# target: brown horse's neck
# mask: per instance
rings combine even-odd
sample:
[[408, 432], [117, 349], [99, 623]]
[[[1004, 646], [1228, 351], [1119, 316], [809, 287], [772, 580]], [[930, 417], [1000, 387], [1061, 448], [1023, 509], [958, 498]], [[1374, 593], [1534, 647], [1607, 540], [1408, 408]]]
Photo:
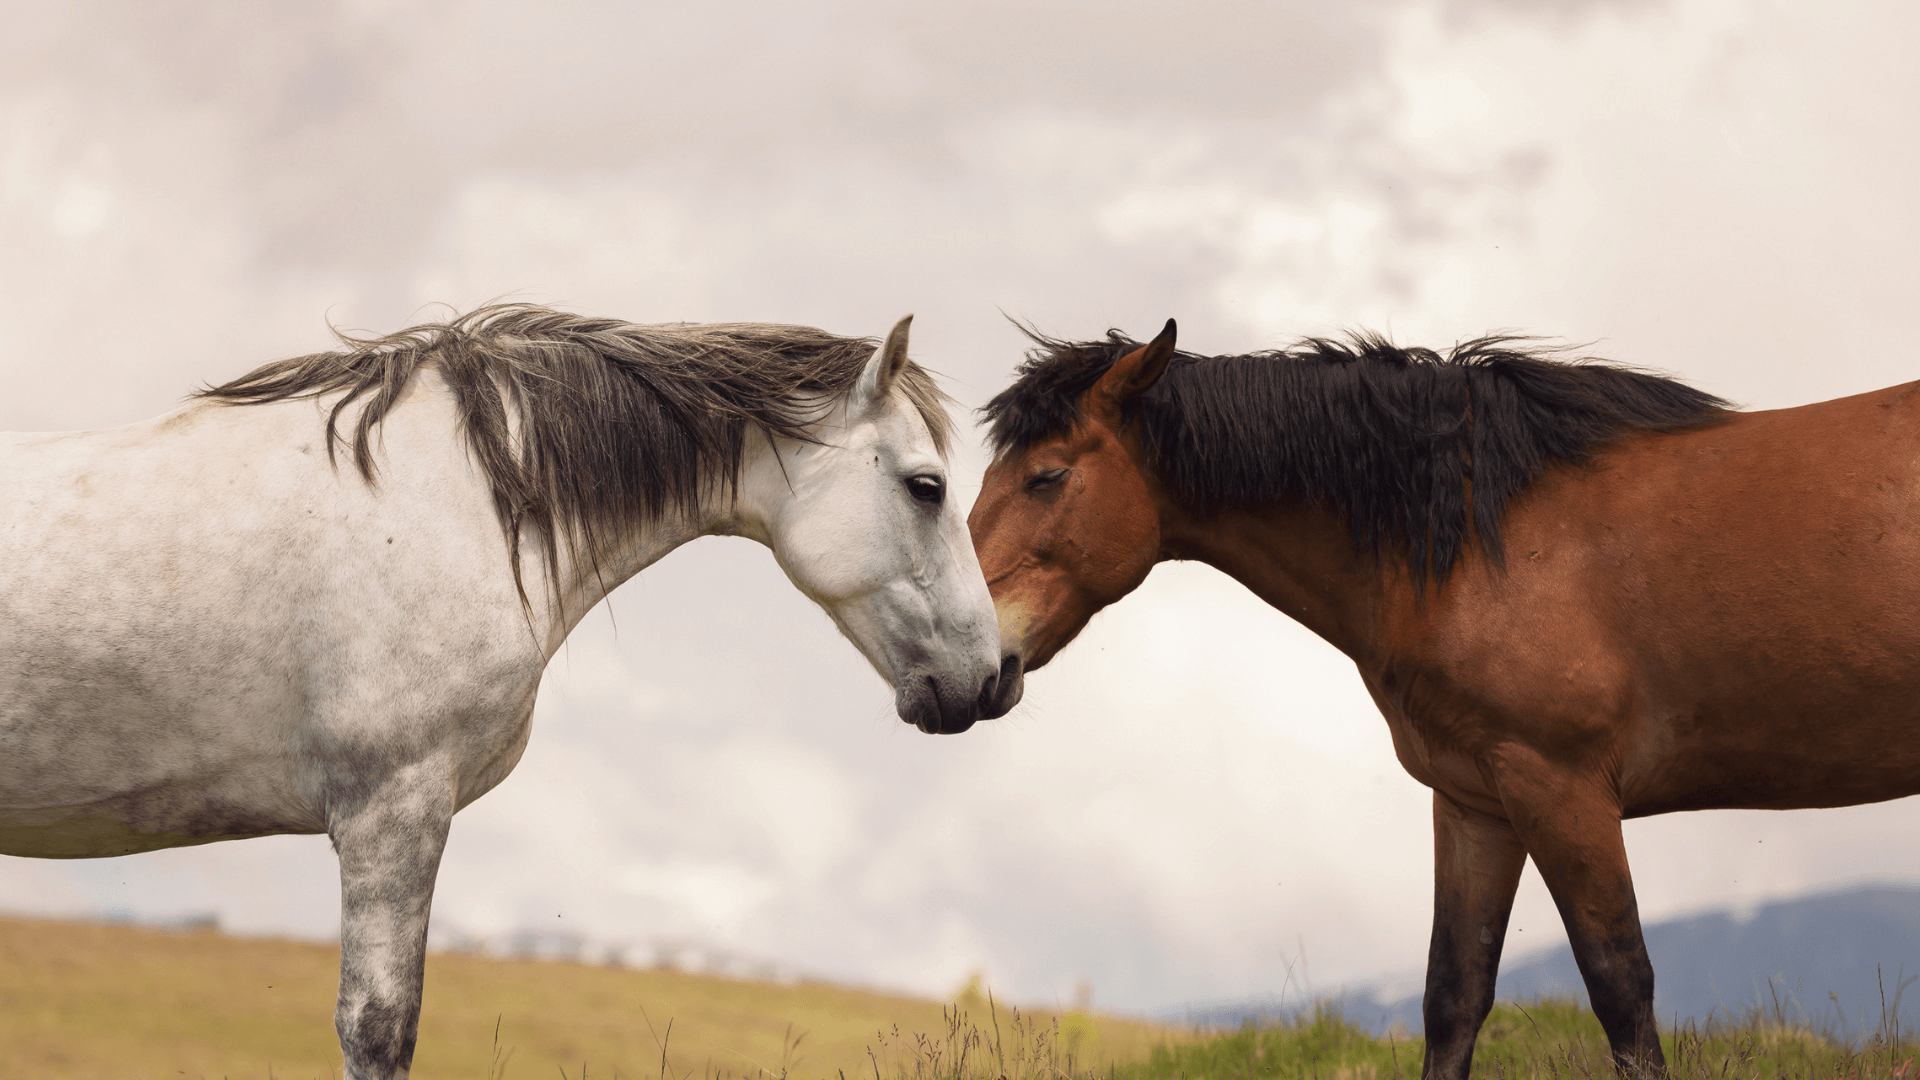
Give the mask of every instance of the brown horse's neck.
[[1160, 496], [1162, 559], [1198, 560], [1224, 572], [1359, 662], [1373, 653], [1382, 609], [1390, 590], [1405, 589], [1404, 575], [1383, 573], [1383, 562], [1356, 552], [1351, 531], [1326, 508], [1295, 499], [1243, 504], [1196, 513], [1164, 495]]

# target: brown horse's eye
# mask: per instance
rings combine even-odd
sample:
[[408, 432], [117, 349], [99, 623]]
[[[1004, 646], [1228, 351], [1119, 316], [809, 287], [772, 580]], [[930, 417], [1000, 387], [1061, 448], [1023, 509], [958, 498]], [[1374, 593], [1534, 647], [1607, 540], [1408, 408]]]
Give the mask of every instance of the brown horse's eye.
[[941, 477], [930, 475], [917, 475], [906, 478], [905, 483], [911, 496], [916, 500], [938, 506], [944, 501], [945, 483]]
[[1027, 492], [1037, 492], [1051, 488], [1059, 484], [1070, 471], [1065, 468], [1054, 468], [1037, 473], [1028, 478], [1025, 485]]

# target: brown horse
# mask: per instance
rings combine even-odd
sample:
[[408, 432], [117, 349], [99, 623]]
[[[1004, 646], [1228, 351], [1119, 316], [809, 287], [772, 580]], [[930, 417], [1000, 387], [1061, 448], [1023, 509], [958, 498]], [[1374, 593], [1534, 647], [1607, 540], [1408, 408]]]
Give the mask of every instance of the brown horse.
[[995, 456], [969, 523], [999, 613], [1005, 662], [993, 716], [1018, 702], [1022, 670], [1036, 670], [1163, 559], [1196, 559], [1223, 570], [1355, 661], [1409, 774], [1434, 790], [1436, 904], [1424, 1003], [1428, 1076], [1466, 1077], [1476, 1035], [1490, 1008], [1509, 910], [1529, 855], [1554, 897], [1617, 1064], [1631, 1071], [1663, 1072], [1652, 986], [1620, 824], [1624, 817], [1709, 808], [1799, 808], [1857, 804], [1920, 794], [1920, 383], [1788, 410], [1745, 413], [1674, 381], [1602, 363], [1569, 363], [1515, 338], [1481, 338], [1441, 355], [1362, 336], [1344, 343], [1313, 339], [1283, 351], [1208, 358], [1175, 352], [1172, 321], [1155, 340], [1070, 343], [1039, 337], [1015, 383], [984, 408]]

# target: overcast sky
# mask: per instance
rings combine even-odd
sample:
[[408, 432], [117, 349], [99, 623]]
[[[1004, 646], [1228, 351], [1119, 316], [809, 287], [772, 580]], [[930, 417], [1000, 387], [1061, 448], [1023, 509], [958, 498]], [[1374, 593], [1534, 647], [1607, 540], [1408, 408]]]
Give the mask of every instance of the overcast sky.
[[[0, 429], [104, 428], [167, 411], [193, 386], [328, 344], [327, 324], [387, 331], [438, 311], [508, 296], [640, 321], [767, 319], [873, 335], [914, 311], [914, 351], [970, 409], [1006, 382], [1022, 344], [1002, 313], [1078, 338], [1179, 319], [1185, 348], [1237, 352], [1354, 326], [1437, 347], [1499, 327], [1564, 337], [1761, 409], [1858, 392], [1920, 374], [1919, 11], [1910, 5], [1683, 0], [1606, 3], [1306, 2], [646, 3], [0, 3]], [[712, 538], [681, 549], [589, 617], [547, 674], [527, 756], [508, 782], [456, 818], [434, 908], [438, 933], [566, 926], [604, 941], [688, 940], [833, 978], [940, 995], [977, 970], [1013, 1001], [1062, 1002], [1086, 978], [1099, 1005], [1128, 1009], [1410, 974], [1423, 966], [1431, 905], [1429, 797], [1395, 763], [1385, 728], [1345, 659], [1210, 569], [1166, 565], [1030, 683], [1020, 711], [959, 737], [927, 738], [896, 721], [886, 687], [753, 543]], [[1920, 801], [1838, 811], [1677, 815], [1627, 826], [1642, 912], [1649, 920], [1867, 880], [1920, 882]], [[44, 913], [216, 911], [237, 932], [331, 936], [338, 911], [335, 864], [324, 839], [306, 836], [68, 864], [0, 858], [0, 909]], [[1529, 870], [1508, 951], [1563, 941], [1550, 900]], [[959, 468], [970, 500], [984, 459], [970, 435]]]

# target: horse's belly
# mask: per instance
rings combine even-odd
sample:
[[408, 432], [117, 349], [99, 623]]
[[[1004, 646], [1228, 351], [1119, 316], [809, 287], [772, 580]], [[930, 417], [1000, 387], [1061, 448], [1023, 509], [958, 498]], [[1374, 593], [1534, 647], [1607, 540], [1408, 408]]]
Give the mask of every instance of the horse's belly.
[[113, 857], [161, 849], [283, 833], [311, 833], [324, 831], [320, 823], [303, 814], [212, 798], [181, 786], [125, 795], [81, 805], [0, 808], [0, 854], [44, 858], [84, 858]]
[[1876, 777], [1864, 779], [1844, 769], [1824, 770], [1801, 768], [1795, 776], [1781, 778], [1776, 763], [1766, 762], [1747, 767], [1735, 775], [1730, 770], [1722, 771], [1716, 782], [1695, 782], [1682, 785], [1649, 785], [1640, 790], [1623, 791], [1622, 817], [1635, 818], [1667, 813], [1723, 809], [1790, 810], [1833, 808], [1888, 801], [1920, 795], [1920, 778], [1910, 774], [1889, 779]]
[[1856, 805], [1920, 795], [1920, 697], [1898, 701], [1877, 700], [1879, 695], [1843, 696], [1826, 704], [1797, 700], [1783, 688], [1776, 703], [1749, 702], [1742, 708], [1705, 708], [1643, 723], [1628, 738], [1621, 781], [1623, 808], [1627, 816], [1709, 809], [1804, 809]]
[[[271, 695], [258, 694], [247, 677], [193, 679], [190, 664], [163, 654], [140, 663], [102, 664], [96, 657], [108, 648], [55, 647], [44, 638], [19, 643], [8, 663], [0, 662], [0, 853], [35, 857], [102, 857], [272, 833], [321, 831], [325, 826], [295, 753], [297, 726], [265, 719], [290, 710]], [[247, 671], [240, 658], [232, 658], [228, 670]]]

